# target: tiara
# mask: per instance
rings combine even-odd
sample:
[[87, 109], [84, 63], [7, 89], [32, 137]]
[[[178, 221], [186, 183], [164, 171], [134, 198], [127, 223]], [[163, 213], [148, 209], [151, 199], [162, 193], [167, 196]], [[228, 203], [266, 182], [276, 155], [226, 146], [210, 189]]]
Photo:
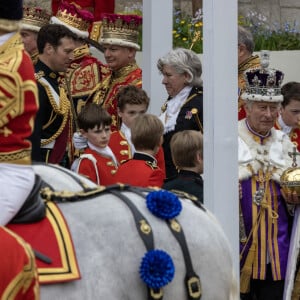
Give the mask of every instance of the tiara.
[[21, 28], [26, 29], [37, 31], [43, 26], [49, 23], [51, 15], [45, 9], [38, 7], [34, 7], [24, 6], [23, 9], [23, 18], [21, 22]]
[[127, 46], [132, 47], [138, 49], [140, 48], [138, 44], [139, 30], [140, 26], [142, 23], [142, 17], [135, 15], [129, 15], [107, 14], [103, 14], [102, 19], [102, 35], [100, 41], [101, 43], [118, 44], [122, 46]]
[[246, 100], [261, 101], [275, 102], [279, 102], [283, 101], [283, 97], [281, 93], [281, 85], [284, 77], [284, 73], [282, 71], [270, 68], [269, 67], [269, 60], [270, 56], [269, 51], [261, 51], [260, 62], [261, 66], [259, 68], [255, 68], [246, 70], [244, 74], [246, 86], [242, 95], [242, 99]]

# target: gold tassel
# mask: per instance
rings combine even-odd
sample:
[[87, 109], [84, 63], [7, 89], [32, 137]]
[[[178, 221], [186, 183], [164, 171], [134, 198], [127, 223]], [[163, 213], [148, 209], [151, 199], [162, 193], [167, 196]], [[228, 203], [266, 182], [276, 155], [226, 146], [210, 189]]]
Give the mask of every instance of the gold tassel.
[[252, 272], [252, 268], [254, 260], [254, 258], [256, 247], [254, 243], [253, 242], [250, 248], [244, 265], [241, 271], [240, 278], [240, 293], [246, 293], [250, 292], [250, 281]]

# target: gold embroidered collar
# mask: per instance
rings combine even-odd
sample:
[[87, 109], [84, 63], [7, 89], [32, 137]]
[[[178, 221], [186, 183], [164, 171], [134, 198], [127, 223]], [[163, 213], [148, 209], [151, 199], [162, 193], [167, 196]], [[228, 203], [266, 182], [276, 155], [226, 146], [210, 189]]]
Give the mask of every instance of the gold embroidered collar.
[[133, 71], [139, 68], [139, 66], [135, 63], [131, 63], [133, 64], [130, 64], [116, 71], [112, 71], [114, 72], [112, 74], [114, 79], [121, 78], [125, 77], [127, 75]]
[[259, 65], [259, 56], [257, 55], [254, 56], [252, 55], [243, 62], [238, 66], [238, 72], [239, 74], [242, 73], [253, 66], [254, 65]]
[[22, 42], [21, 35], [18, 33], [15, 34], [7, 40], [4, 44], [0, 46], [0, 55], [7, 54], [7, 55], [11, 55], [11, 53], [10, 49], [13, 49], [13, 52], [14, 54], [18, 47], [18, 49], [24, 49], [23, 43]]
[[74, 50], [74, 60], [80, 59], [81, 58], [87, 55], [90, 55], [90, 50], [88, 45], [86, 44], [84, 45], [79, 47]]

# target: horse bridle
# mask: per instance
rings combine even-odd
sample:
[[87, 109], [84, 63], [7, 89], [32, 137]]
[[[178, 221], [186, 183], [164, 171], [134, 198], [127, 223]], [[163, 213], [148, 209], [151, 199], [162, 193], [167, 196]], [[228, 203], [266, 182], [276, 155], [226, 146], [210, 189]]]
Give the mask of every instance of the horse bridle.
[[[185, 263], [186, 269], [185, 283], [187, 291], [188, 299], [190, 300], [197, 299], [201, 299], [201, 288], [200, 279], [193, 269], [192, 261], [190, 255], [183, 230], [181, 224], [180, 226], [179, 220], [173, 219], [166, 220], [167, 225], [177, 241], [181, 248]], [[145, 196], [141, 191], [133, 187], [129, 187], [129, 190], [139, 195], [144, 198]], [[124, 197], [124, 195], [121, 196]]]

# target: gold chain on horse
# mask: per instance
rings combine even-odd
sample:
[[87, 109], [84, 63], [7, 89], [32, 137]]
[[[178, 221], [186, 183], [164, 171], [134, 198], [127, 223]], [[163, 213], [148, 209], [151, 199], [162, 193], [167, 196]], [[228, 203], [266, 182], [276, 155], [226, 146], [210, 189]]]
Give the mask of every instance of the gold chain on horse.
[[105, 192], [109, 192], [111, 189], [115, 189], [122, 190], [126, 188], [126, 185], [124, 185], [120, 184], [107, 187], [103, 186], [99, 186], [91, 188], [86, 186], [82, 183], [84, 187], [84, 189], [80, 191], [76, 191], [76, 192], [66, 190], [58, 191], [54, 191], [49, 187], [45, 187], [41, 189], [40, 193], [42, 198], [47, 201], [56, 201], [60, 202], [71, 201], [69, 202], [81, 200], [95, 196], [101, 194]]

